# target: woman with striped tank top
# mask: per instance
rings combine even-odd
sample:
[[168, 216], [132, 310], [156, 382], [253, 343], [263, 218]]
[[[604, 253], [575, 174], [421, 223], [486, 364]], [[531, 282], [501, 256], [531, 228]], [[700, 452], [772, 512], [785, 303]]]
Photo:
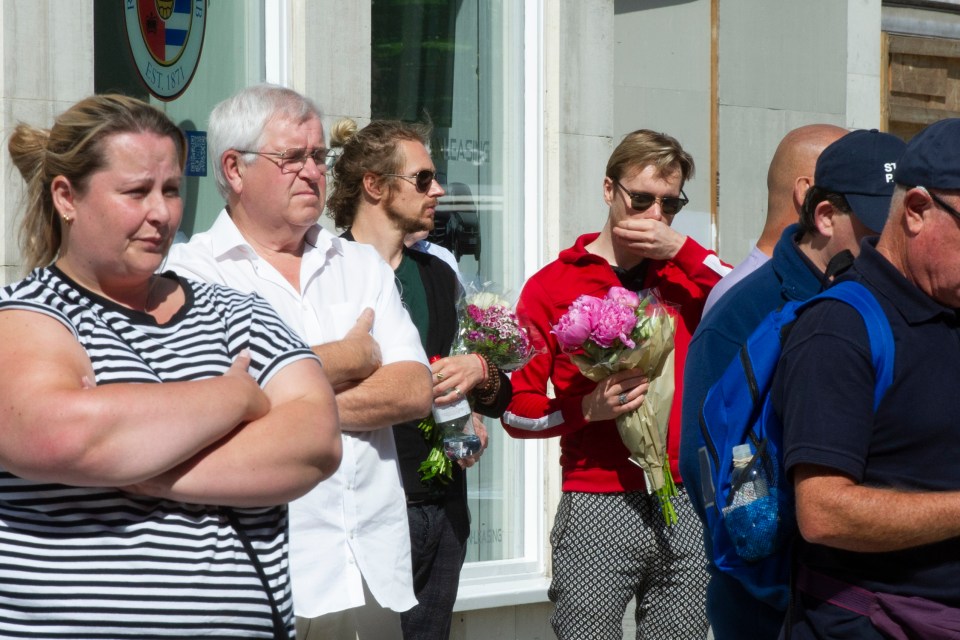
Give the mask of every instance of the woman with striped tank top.
[[287, 562], [286, 502], [303, 494], [338, 467], [340, 452], [339, 425], [332, 391], [318, 360], [260, 297], [158, 273], [183, 213], [180, 192], [185, 153], [184, 135], [163, 113], [141, 101], [107, 94], [84, 99], [59, 116], [49, 131], [19, 123], [9, 141], [10, 156], [28, 184], [20, 244], [29, 276], [0, 290], [0, 547], [0, 637], [59, 638], [291, 638], [293, 626]]

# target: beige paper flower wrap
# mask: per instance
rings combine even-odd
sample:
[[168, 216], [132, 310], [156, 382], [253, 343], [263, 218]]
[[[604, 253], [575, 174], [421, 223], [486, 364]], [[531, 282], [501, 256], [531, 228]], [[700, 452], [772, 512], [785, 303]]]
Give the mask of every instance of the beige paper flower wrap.
[[629, 453], [629, 460], [643, 469], [648, 491], [658, 496], [665, 521], [668, 525], [675, 524], [677, 516], [670, 499], [678, 493], [672, 479], [666, 445], [669, 417], [674, 394], [674, 346], [675, 318], [654, 290], [637, 294], [615, 286], [603, 299], [587, 296], [579, 297], [553, 329], [560, 344], [585, 377], [597, 383], [616, 372], [629, 369], [640, 369], [649, 380], [649, 386], [643, 404], [635, 411], [619, 416], [616, 420], [619, 433]]

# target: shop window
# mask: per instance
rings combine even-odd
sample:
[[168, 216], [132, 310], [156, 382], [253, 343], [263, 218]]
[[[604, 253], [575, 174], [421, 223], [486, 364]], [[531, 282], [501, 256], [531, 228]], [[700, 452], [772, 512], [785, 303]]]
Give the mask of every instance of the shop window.
[[[463, 278], [476, 283], [492, 283], [516, 298], [522, 285], [524, 250], [523, 39], [524, 3], [484, 0], [372, 0], [371, 117], [432, 123], [431, 154], [439, 173], [445, 176], [446, 195], [441, 199], [431, 240], [445, 246], [456, 255]], [[498, 421], [486, 421], [491, 443], [479, 463], [467, 472], [472, 525], [463, 580], [500, 579], [507, 575], [529, 575], [542, 570], [542, 446], [535, 441], [521, 442], [506, 437]]]

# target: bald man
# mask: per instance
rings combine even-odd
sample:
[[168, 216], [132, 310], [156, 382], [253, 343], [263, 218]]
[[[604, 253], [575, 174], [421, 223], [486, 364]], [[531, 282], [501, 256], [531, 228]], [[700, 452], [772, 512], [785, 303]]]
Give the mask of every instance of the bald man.
[[703, 312], [704, 317], [717, 301], [735, 284], [769, 260], [773, 253], [773, 249], [787, 226], [796, 223], [807, 191], [812, 184], [816, 161], [823, 149], [848, 132], [844, 128], [827, 124], [811, 124], [794, 129], [787, 133], [778, 145], [770, 164], [767, 176], [768, 199], [766, 220], [761, 235], [751, 253], [718, 283], [707, 297]]

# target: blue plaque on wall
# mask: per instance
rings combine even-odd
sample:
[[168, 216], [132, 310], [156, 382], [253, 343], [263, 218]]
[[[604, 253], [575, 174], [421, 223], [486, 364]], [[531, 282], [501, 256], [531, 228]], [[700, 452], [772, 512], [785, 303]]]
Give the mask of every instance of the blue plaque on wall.
[[187, 156], [185, 168], [185, 176], [207, 176], [207, 136], [205, 131], [185, 131], [187, 139]]

